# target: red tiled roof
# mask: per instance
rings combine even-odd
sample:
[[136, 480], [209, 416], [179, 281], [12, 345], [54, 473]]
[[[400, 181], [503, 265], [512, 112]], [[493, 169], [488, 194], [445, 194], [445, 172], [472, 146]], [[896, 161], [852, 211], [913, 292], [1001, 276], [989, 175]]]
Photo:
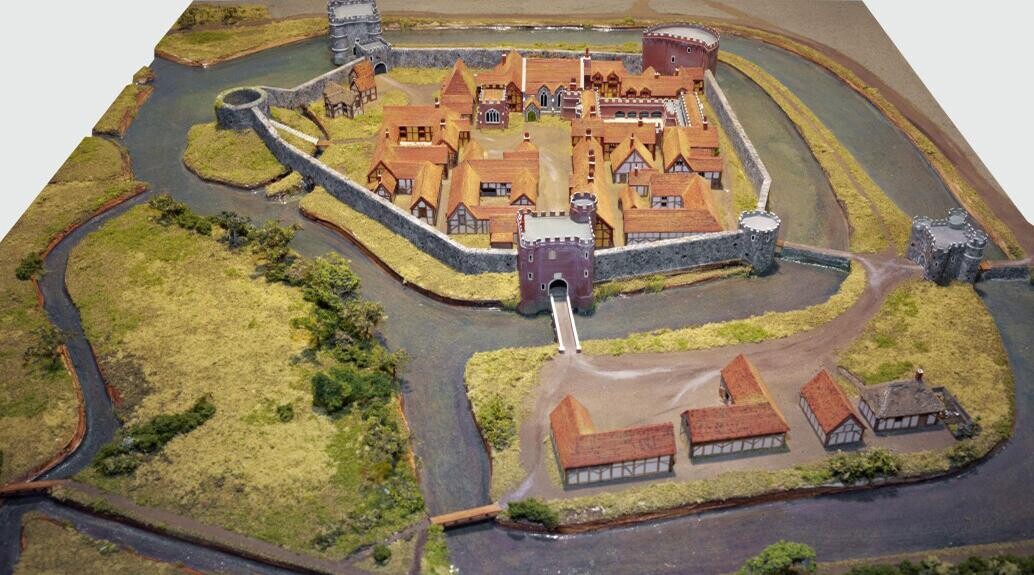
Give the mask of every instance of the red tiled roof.
[[744, 404], [759, 403], [768, 401], [768, 394], [763, 382], [757, 370], [744, 355], [740, 354], [721, 370], [721, 376], [732, 399], [732, 404]]
[[572, 80], [578, 85], [581, 69], [579, 60], [574, 58], [525, 58], [525, 74], [524, 89], [525, 93], [536, 93], [540, 87], [545, 86], [553, 93], [560, 87], [568, 87]]
[[370, 61], [364, 58], [353, 67], [352, 71], [355, 75], [354, 83], [357, 89], [362, 92], [375, 88], [376, 86], [374, 69]]
[[847, 418], [853, 418], [860, 427], [861, 423], [854, 413], [847, 397], [843, 390], [835, 383], [829, 373], [824, 368], [810, 380], [801, 390], [800, 394], [805, 400], [823, 431], [828, 434], [841, 425]]
[[550, 414], [550, 423], [560, 465], [565, 469], [604, 465], [627, 461], [665, 456], [674, 456], [676, 451], [674, 429], [671, 423], [657, 424], [605, 432], [595, 432], [591, 418], [585, 408], [572, 395], [566, 395]]
[[712, 215], [704, 210], [666, 208], [662, 209], [629, 209], [627, 206], [623, 212], [625, 233], [709, 233], [722, 231], [721, 227]]
[[789, 427], [775, 408], [766, 402], [762, 404], [723, 406], [691, 409], [683, 412], [682, 416], [687, 425], [691, 444], [708, 443], [779, 434], [789, 432]]

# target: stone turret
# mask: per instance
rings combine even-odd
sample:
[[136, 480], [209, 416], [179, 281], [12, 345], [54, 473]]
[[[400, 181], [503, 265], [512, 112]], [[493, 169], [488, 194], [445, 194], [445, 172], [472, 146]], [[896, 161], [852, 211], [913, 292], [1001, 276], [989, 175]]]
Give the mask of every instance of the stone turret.
[[751, 265], [755, 274], [764, 274], [772, 268], [774, 263], [776, 242], [781, 222], [777, 215], [771, 212], [760, 210], [754, 210], [741, 213], [739, 221], [739, 229], [743, 232], [745, 244], [744, 248], [743, 259]]
[[571, 197], [570, 217], [572, 221], [585, 224], [594, 224], [597, 205], [597, 199], [595, 195], [589, 192], [576, 192]]
[[987, 235], [973, 226], [966, 211], [961, 208], [952, 208], [945, 219], [933, 219], [919, 215], [913, 219], [907, 257], [922, 267], [926, 278], [942, 285], [955, 281], [975, 282], [977, 278], [987, 245]]
[[329, 42], [334, 64], [341, 65], [362, 56], [368, 57], [377, 74], [387, 70], [391, 45], [385, 41], [382, 35], [381, 18], [375, 0], [328, 0]]

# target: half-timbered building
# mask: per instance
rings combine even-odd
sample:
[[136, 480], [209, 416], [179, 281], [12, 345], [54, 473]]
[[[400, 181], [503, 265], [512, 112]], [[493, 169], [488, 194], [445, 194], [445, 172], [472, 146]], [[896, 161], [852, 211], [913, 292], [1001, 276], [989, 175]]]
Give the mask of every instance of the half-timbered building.
[[641, 142], [637, 141], [633, 132], [613, 150], [610, 156], [612, 176], [615, 183], [627, 183], [628, 175], [635, 170], [652, 169], [657, 170], [653, 155]]
[[654, 476], [673, 472], [676, 449], [673, 424], [665, 423], [602, 432], [596, 431], [589, 413], [573, 396], [567, 394], [550, 414], [550, 424], [552, 444], [565, 487], [614, 480]]
[[726, 405], [722, 406], [689, 409], [682, 413], [682, 427], [689, 443], [691, 457], [732, 454], [749, 451], [783, 448], [786, 444], [786, 437], [789, 427], [781, 412], [775, 404], [758, 372], [742, 353], [732, 360], [721, 372], [719, 387], [719, 396]]
[[435, 225], [441, 193], [441, 189], [444, 170], [442, 166], [433, 164], [426, 161], [417, 174], [415, 179], [410, 206], [410, 213], [418, 219], [432, 226]]
[[363, 59], [356, 64], [349, 73], [349, 83], [350, 87], [362, 104], [372, 102], [377, 99], [377, 89], [374, 70], [372, 65], [369, 59]]
[[323, 95], [324, 105], [324, 112], [327, 117], [331, 119], [341, 117], [353, 118], [362, 112], [362, 102], [354, 92], [335, 82], [328, 82], [325, 87]]
[[918, 379], [891, 382], [875, 387], [861, 389], [858, 406], [860, 413], [872, 429], [877, 432], [883, 432], [926, 428], [939, 425], [939, 415], [944, 409], [942, 398], [926, 387], [923, 381]]
[[845, 393], [824, 368], [814, 376], [800, 391], [799, 404], [809, 423], [825, 447], [834, 447], [856, 443], [862, 441], [865, 427], [855, 414]]

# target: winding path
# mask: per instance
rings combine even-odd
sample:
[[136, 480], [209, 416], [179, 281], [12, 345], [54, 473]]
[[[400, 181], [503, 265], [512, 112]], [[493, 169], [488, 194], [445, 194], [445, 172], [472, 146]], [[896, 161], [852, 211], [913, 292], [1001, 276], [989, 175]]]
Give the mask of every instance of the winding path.
[[[955, 545], [1034, 538], [1034, 502], [1013, 495], [1025, 493], [1034, 464], [1028, 456], [1034, 443], [1034, 429], [1024, 424], [996, 457], [956, 478], [910, 486], [737, 509], [585, 535], [557, 537], [516, 533], [489, 524], [451, 531], [448, 542], [461, 572], [725, 572], [776, 537], [809, 541], [826, 560]], [[408, 414], [414, 426], [415, 448], [423, 463], [423, 489], [432, 513], [486, 500], [488, 464], [466, 405], [461, 376], [466, 359], [478, 350], [546, 343], [550, 334], [544, 318], [528, 320], [494, 311], [453, 308], [421, 297], [391, 280], [344, 239], [299, 217], [294, 210], [268, 204], [255, 196], [196, 182], [177, 161], [186, 127], [205, 117], [191, 115], [189, 102], [256, 74], [241, 64], [187, 72], [169, 63], [157, 62], [158, 89], [126, 136], [140, 177], [204, 213], [231, 208], [256, 218], [275, 216], [302, 225], [294, 247], [307, 256], [334, 249], [352, 260], [367, 296], [384, 302], [390, 317], [383, 332], [390, 345], [405, 348], [414, 359], [404, 381]], [[731, 319], [769, 310], [802, 307], [829, 297], [837, 283], [810, 268], [784, 263], [788, 271], [754, 281], [743, 291], [732, 281], [605, 303], [596, 316], [578, 325], [588, 337], [612, 337], [635, 331]], [[47, 259], [43, 285], [47, 312], [58, 326], [72, 334], [70, 350], [87, 402], [88, 431], [79, 449], [44, 477], [68, 477], [84, 467], [116, 428], [112, 410], [75, 308], [63, 287], [68, 255], [79, 240], [107, 220], [146, 199], [145, 195], [94, 219], [65, 239]], [[0, 508], [0, 573], [10, 572], [16, 562], [21, 514], [32, 508], [69, 523], [90, 535], [112, 539], [150, 557], [177, 561], [197, 570], [274, 573], [277, 569], [79, 512], [42, 497], [7, 501]], [[1029, 329], [1034, 308], [1034, 287], [1001, 283], [979, 287], [999, 326], [1016, 375], [1018, 421], [1034, 416], [1034, 334]], [[273, 64], [294, 65], [288, 56], [307, 48], [299, 45], [248, 58], [262, 74]], [[457, 485], [453, 475], [458, 467], [477, 480]], [[456, 336], [444, 355], [436, 333]], [[201, 86], [197, 80], [219, 73], [218, 80]], [[881, 273], [872, 273], [869, 281], [880, 284]]]

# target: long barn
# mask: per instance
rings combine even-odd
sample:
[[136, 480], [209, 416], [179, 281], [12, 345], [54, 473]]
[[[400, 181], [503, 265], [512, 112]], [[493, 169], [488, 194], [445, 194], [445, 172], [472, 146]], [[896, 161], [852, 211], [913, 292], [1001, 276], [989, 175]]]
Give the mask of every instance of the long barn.
[[604, 432], [596, 432], [587, 409], [571, 395], [566, 395], [550, 414], [552, 442], [565, 487], [618, 479], [648, 476], [672, 472], [676, 450], [674, 428], [671, 423], [649, 425]]

